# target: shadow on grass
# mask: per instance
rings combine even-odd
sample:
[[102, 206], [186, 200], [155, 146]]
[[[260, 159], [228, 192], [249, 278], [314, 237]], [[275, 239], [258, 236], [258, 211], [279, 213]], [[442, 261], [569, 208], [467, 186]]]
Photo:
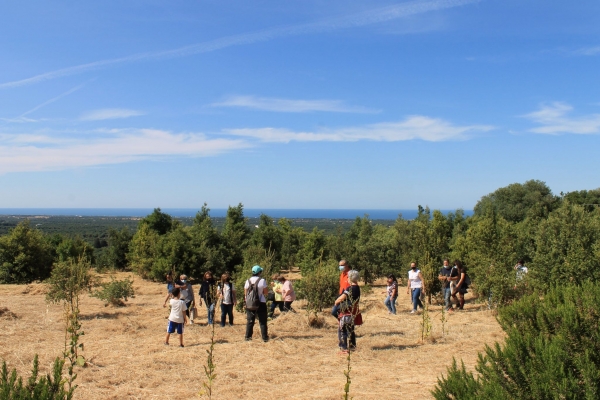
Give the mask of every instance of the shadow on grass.
[[294, 340], [313, 339], [319, 339], [323, 337], [322, 335], [287, 335], [283, 336], [280, 336], [279, 339], [287, 340], [289, 339]]
[[382, 332], [378, 332], [367, 335], [365, 336], [398, 336], [404, 336], [404, 332], [402, 331], [386, 331]]
[[400, 351], [420, 347], [417, 345], [385, 345], [383, 346], [373, 346], [372, 345], [371, 350], [376, 351], [395, 350], [399, 350]]
[[79, 318], [82, 320], [107, 319], [118, 319], [121, 314], [123, 314], [119, 312], [113, 313], [103, 312], [99, 312], [97, 313], [88, 314], [84, 315], [80, 315]]

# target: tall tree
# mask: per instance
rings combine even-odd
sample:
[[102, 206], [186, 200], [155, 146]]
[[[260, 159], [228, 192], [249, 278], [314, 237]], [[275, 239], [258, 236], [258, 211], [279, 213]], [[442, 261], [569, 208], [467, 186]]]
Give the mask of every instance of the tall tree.
[[558, 207], [561, 199], [553, 195], [550, 189], [544, 182], [536, 180], [530, 180], [522, 184], [518, 183], [514, 183], [499, 189], [481, 198], [474, 208], [475, 215], [482, 215], [486, 213], [488, 208], [493, 208], [498, 215], [510, 222], [518, 222], [522, 221], [527, 217], [534, 217], [543, 218], [547, 217], [550, 212]]

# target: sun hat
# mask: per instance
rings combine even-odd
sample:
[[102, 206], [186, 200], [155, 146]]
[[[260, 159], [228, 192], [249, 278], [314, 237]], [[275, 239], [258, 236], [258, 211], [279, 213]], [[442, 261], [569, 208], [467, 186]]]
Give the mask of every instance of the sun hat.
[[252, 269], [252, 273], [256, 275], [257, 274], [262, 272], [264, 270], [258, 265], [254, 265]]

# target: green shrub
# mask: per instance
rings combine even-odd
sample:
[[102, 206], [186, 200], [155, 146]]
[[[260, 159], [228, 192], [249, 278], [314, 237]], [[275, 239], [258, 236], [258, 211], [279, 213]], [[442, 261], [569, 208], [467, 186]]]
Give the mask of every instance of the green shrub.
[[0, 283], [28, 283], [38, 279], [46, 279], [50, 274], [52, 263], [51, 247], [45, 239], [41, 231], [31, 228], [28, 219], [17, 225], [8, 235], [0, 236]]
[[37, 354], [33, 362], [33, 367], [31, 375], [26, 384], [23, 383], [22, 377], [18, 376], [16, 369], [14, 369], [9, 373], [6, 362], [3, 362], [0, 378], [0, 400], [69, 400], [73, 398], [74, 387], [70, 390], [66, 390], [64, 386], [65, 382], [62, 378], [62, 373], [64, 364], [63, 360], [56, 358], [53, 365], [52, 373], [45, 376], [39, 377], [38, 366], [39, 366]]
[[129, 279], [121, 280], [117, 280], [112, 277], [110, 282], [101, 284], [101, 289], [93, 292], [92, 296], [104, 301], [106, 306], [110, 304], [114, 306], [125, 306], [124, 301], [127, 301], [129, 297], [134, 297], [133, 280]]
[[332, 306], [339, 291], [339, 277], [338, 262], [332, 262], [325, 264], [319, 264], [311, 269], [303, 273], [302, 278], [294, 283], [294, 288], [298, 299], [307, 299], [307, 312], [316, 314], [322, 311], [323, 308]]
[[504, 345], [497, 344], [493, 347], [486, 346], [484, 352], [480, 354], [476, 369], [479, 375], [475, 376], [464, 368], [458, 369], [455, 361], [446, 376], [441, 378], [432, 394], [437, 399], [550, 399], [596, 399], [600, 397], [600, 327], [598, 323], [600, 316], [600, 284], [585, 283], [581, 286], [556, 287], [544, 294], [535, 293], [499, 310], [498, 321], [507, 335]]

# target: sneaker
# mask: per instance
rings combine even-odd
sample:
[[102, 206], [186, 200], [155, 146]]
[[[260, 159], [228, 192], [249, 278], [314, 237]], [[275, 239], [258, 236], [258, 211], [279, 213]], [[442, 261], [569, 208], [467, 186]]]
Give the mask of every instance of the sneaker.
[[252, 338], [245, 338], [245, 341], [252, 341]]
[[416, 312], [416, 310], [413, 310], [409, 313], [411, 314], [415, 314]]
[[164, 344], [165, 346], [169, 346], [169, 343], [165, 342]]
[[347, 349], [340, 349], [340, 352], [339, 350], [338, 355], [348, 355], [348, 353], [349, 353]]
[[263, 339], [264, 344], [265, 343], [268, 343], [269, 341], [269, 339]]

